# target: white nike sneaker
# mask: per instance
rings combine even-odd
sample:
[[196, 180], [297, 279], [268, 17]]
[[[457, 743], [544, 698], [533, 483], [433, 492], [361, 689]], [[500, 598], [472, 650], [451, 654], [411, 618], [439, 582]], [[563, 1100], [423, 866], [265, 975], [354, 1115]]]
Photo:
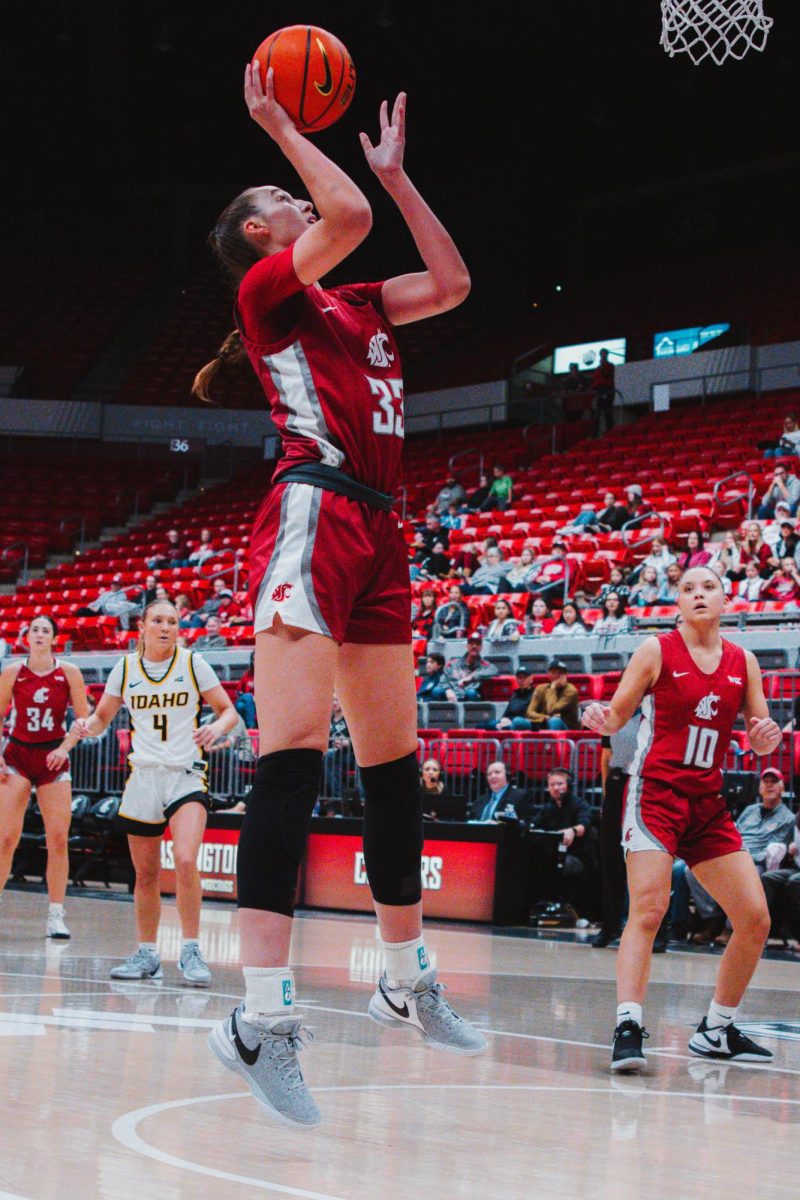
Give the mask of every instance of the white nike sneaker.
[[436, 970], [430, 970], [421, 976], [413, 988], [404, 986], [390, 987], [385, 971], [381, 976], [377, 989], [369, 1003], [368, 1014], [373, 1021], [386, 1027], [395, 1028], [402, 1025], [415, 1029], [428, 1044], [436, 1048], [466, 1055], [478, 1055], [487, 1049], [487, 1042], [479, 1030], [458, 1015], [444, 998], [445, 985], [436, 982]]
[[71, 934], [64, 922], [63, 909], [59, 911], [52, 911], [48, 913], [46, 929], [46, 937], [58, 940], [70, 940]]

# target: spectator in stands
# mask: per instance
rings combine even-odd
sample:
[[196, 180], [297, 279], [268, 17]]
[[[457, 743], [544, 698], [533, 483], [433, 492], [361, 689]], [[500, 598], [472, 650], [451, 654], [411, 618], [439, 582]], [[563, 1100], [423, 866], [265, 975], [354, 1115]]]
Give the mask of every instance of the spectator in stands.
[[800, 812], [791, 834], [791, 839], [785, 853], [778, 866], [774, 868], [768, 863], [768, 868], [761, 876], [774, 930], [781, 931], [787, 927], [792, 938], [800, 942]]
[[715, 558], [710, 561], [709, 566], [719, 576], [723, 591], [726, 597], [732, 596], [733, 588], [732, 582], [725, 573], [724, 565], [719, 558]]
[[466, 653], [458, 658], [451, 658], [446, 664], [444, 673], [446, 682], [446, 699], [450, 701], [476, 701], [481, 699], [481, 688], [482, 680], [497, 675], [497, 668], [482, 657], [482, 640], [479, 634], [474, 634], [469, 637]]
[[86, 606], [89, 615], [97, 614], [115, 616], [119, 619], [121, 629], [128, 630], [130, 626], [131, 615], [141, 612], [137, 602], [130, 599], [126, 590], [122, 585], [122, 575], [118, 573], [113, 576], [110, 587], [100, 591], [99, 595]]
[[145, 581], [145, 585], [141, 592], [135, 597], [136, 603], [142, 612], [145, 608], [157, 598], [156, 594], [158, 583], [157, 578], [155, 574], [148, 574]]
[[557, 596], [565, 595], [568, 584], [569, 574], [569, 565], [567, 561], [567, 548], [565, 543], [554, 541], [551, 550], [551, 556], [537, 567], [536, 573], [530, 578], [529, 589], [533, 594], [542, 596], [551, 601]]
[[444, 776], [442, 765], [437, 758], [429, 758], [422, 763], [420, 777], [423, 806], [423, 813], [426, 819], [438, 820], [443, 819], [453, 819], [456, 815], [457, 803], [454, 796], [448, 790]]
[[423, 532], [419, 530], [415, 532], [411, 546], [409, 548], [409, 564], [410, 578], [412, 582], [424, 577], [424, 564], [430, 555], [426, 545]]
[[535, 688], [529, 705], [525, 715], [531, 729], [578, 729], [580, 725], [579, 712], [579, 694], [577, 688], [569, 682], [566, 665], [559, 659], [552, 659], [548, 666], [549, 682], [540, 684]]
[[622, 527], [631, 517], [629, 510], [622, 504], [617, 503], [614, 493], [609, 491], [604, 495], [604, 506], [597, 518], [597, 527], [602, 532], [612, 532], [619, 531]]
[[333, 695], [328, 747], [325, 752], [323, 762], [323, 774], [325, 795], [334, 798], [341, 798], [347, 779], [348, 773], [354, 762], [349, 731], [338, 695]]
[[571, 522], [559, 529], [558, 533], [562, 535], [577, 534], [589, 534], [598, 529], [598, 516], [592, 503], [588, 502], [582, 504], [578, 513]]
[[532, 636], [541, 636], [551, 633], [556, 623], [545, 598], [538, 596], [533, 599], [530, 610], [525, 620], [525, 634]]
[[516, 593], [528, 591], [531, 579], [535, 577], [537, 570], [535, 563], [533, 550], [529, 547], [523, 547], [517, 560], [506, 572], [506, 577], [511, 591]]
[[778, 565], [784, 557], [797, 558], [797, 550], [800, 543], [795, 528], [794, 522], [788, 519], [780, 522], [778, 529], [778, 536], [772, 546], [772, 559], [777, 559]]
[[466, 502], [466, 491], [451, 472], [447, 477], [445, 483], [437, 495], [431, 507], [431, 511], [441, 517], [448, 511], [451, 505], [455, 504], [457, 509]]
[[191, 619], [191, 627], [198, 628], [206, 625], [211, 616], [219, 616], [221, 611], [225, 609], [232, 599], [232, 593], [222, 577], [218, 577], [213, 580], [211, 594], [196, 611]]
[[583, 399], [580, 394], [586, 389], [586, 380], [579, 370], [579, 364], [572, 361], [569, 365], [568, 373], [560, 385], [560, 395], [564, 420], [568, 422], [580, 420], [584, 413], [584, 406]]
[[777, 458], [789, 455], [797, 455], [800, 444], [800, 427], [794, 414], [788, 414], [784, 420], [779, 440], [771, 443], [758, 443], [759, 448], [765, 449], [764, 458]]
[[640, 564], [640, 580], [644, 571], [649, 567], [654, 567], [657, 573], [657, 581], [660, 586], [666, 576], [666, 572], [669, 565], [677, 561], [677, 556], [670, 550], [663, 537], [654, 537], [651, 543], [651, 551]]
[[172, 602], [171, 597], [167, 589], [163, 584], [158, 584], [155, 590], [155, 600], [171, 603]]
[[711, 553], [705, 549], [701, 533], [693, 530], [688, 533], [686, 544], [686, 549], [678, 557], [678, 564], [683, 572], [695, 567], [707, 565], [711, 558]]
[[643, 498], [643, 490], [641, 485], [636, 483], [626, 487], [627, 510], [629, 514], [628, 520], [645, 516], [652, 511], [652, 507]]
[[481, 506], [482, 511], [504, 511], [511, 506], [513, 495], [513, 479], [505, 473], [504, 468], [498, 464], [493, 467], [493, 477], [488, 496]]
[[554, 900], [560, 894], [580, 913], [588, 912], [590, 906], [589, 885], [596, 871], [597, 861], [596, 843], [592, 831], [592, 813], [587, 802], [575, 796], [571, 791], [569, 771], [562, 767], [554, 767], [547, 774], [547, 792], [542, 802], [530, 812], [530, 824], [532, 828], [562, 834], [561, 843], [566, 849], [565, 855], [553, 855], [551, 839], [532, 839], [531, 868], [535, 898]]
[[560, 618], [551, 631], [554, 637], [583, 637], [589, 634], [590, 630], [585, 623], [579, 609], [573, 601], [566, 601], [563, 606]]
[[248, 668], [238, 681], [235, 707], [243, 719], [248, 729], [257, 729], [257, 719], [254, 693], [255, 651], [250, 656]]
[[433, 588], [423, 588], [419, 594], [418, 601], [412, 601], [412, 629], [414, 636], [428, 639], [433, 636], [433, 628], [436, 611], [436, 596]]
[[215, 556], [218, 552], [214, 546], [210, 529], [202, 529], [200, 535], [199, 543], [191, 550], [188, 556], [188, 565], [198, 569], [207, 559]]
[[432, 652], [427, 655], [425, 662], [425, 674], [417, 694], [419, 702], [436, 701], [443, 701], [447, 699], [447, 680], [444, 673], [445, 663], [445, 658], [441, 653]]
[[787, 556], [781, 560], [780, 567], [766, 584], [762, 593], [762, 599], [793, 603], [795, 607], [800, 595], [800, 573], [793, 557]]
[[679, 589], [679, 585], [682, 572], [680, 566], [676, 563], [672, 563], [667, 569], [665, 579], [661, 587], [657, 601], [659, 605], [672, 605], [677, 603]]
[[631, 590], [630, 585], [626, 582], [627, 576], [626, 568], [615, 564], [610, 570], [608, 582], [602, 585], [596, 597], [596, 602], [601, 605], [610, 592], [615, 592], [627, 603]]
[[609, 361], [607, 348], [603, 348], [600, 352], [598, 365], [592, 374], [590, 380], [590, 385], [596, 395], [597, 430], [598, 436], [611, 429], [613, 425], [613, 410], [615, 391], [615, 374], [613, 364]]
[[253, 625], [253, 610], [247, 592], [240, 592], [233, 596], [232, 601], [224, 611], [225, 622], [230, 625]]
[[451, 639], [464, 637], [468, 630], [470, 622], [470, 610], [464, 601], [461, 585], [453, 584], [449, 589], [447, 602], [439, 607], [435, 613], [432, 637], [437, 638]]
[[469, 580], [480, 565], [480, 561], [476, 551], [475, 542], [464, 542], [451, 558], [451, 569], [465, 579]]
[[627, 633], [631, 631], [631, 622], [630, 617], [626, 612], [625, 600], [616, 591], [611, 591], [605, 597], [602, 604], [602, 615], [592, 629], [593, 634], [603, 636], [614, 636], [621, 633]]
[[456, 503], [452, 503], [448, 508], [446, 512], [441, 518], [442, 528], [449, 531], [456, 530], [460, 530], [464, 524], [464, 516]]
[[[777, 768], [767, 767], [762, 771], [759, 786], [759, 801], [744, 808], [735, 822], [743, 841], [743, 848], [749, 852], [762, 878], [771, 857], [770, 847], [781, 842], [787, 849], [793, 838], [795, 827], [794, 813], [783, 801], [784, 781], [782, 773]], [[708, 944], [716, 934], [720, 935], [717, 939], [720, 944], [726, 944], [732, 934], [729, 927], [722, 934], [721, 927], [724, 923], [722, 909], [701, 886], [692, 872], [687, 868], [686, 879], [697, 913], [702, 919], [702, 925], [692, 938], [693, 944]]]
[[205, 633], [198, 637], [194, 643], [194, 648], [200, 650], [219, 649], [226, 648], [228, 644], [227, 638], [221, 632], [221, 619], [217, 616], [209, 616], [205, 626]]
[[494, 617], [484, 634], [485, 640], [490, 641], [506, 640], [515, 642], [519, 640], [520, 636], [519, 628], [510, 604], [506, 599], [498, 597], [494, 607]]
[[486, 772], [488, 790], [468, 806], [467, 814], [468, 820], [478, 822], [487, 822], [496, 820], [500, 814], [513, 818], [526, 813], [529, 807], [529, 799], [527, 793], [510, 785], [505, 764], [499, 760], [488, 765]]
[[800, 502], [800, 480], [795, 474], [789, 473], [784, 463], [779, 463], [775, 466], [772, 479], [761, 499], [757, 515], [761, 519], [771, 519], [775, 514], [776, 504], [781, 500], [785, 501], [790, 507], [791, 516], [795, 516]]
[[486, 551], [481, 565], [474, 573], [467, 584], [462, 587], [467, 594], [485, 594], [493, 595], [500, 591], [510, 591], [505, 575], [506, 566], [502, 558], [502, 553], [498, 546], [489, 546]]
[[643, 567], [639, 580], [632, 588], [629, 597], [629, 604], [639, 607], [655, 605], [658, 601], [658, 597], [661, 592], [657, 568], [653, 564]]
[[440, 517], [434, 513], [429, 513], [425, 519], [425, 527], [422, 531], [423, 543], [429, 555], [433, 553], [435, 544], [440, 541], [446, 549], [449, 545], [449, 536], [448, 531], [442, 528]]
[[771, 554], [769, 545], [764, 541], [761, 524], [756, 521], [752, 521], [746, 527], [744, 539], [741, 546], [740, 557], [740, 578], [748, 562], [752, 559], [756, 561], [759, 573], [766, 578], [770, 572], [768, 561]]
[[712, 555], [708, 565], [712, 565], [717, 561], [721, 564], [724, 576], [731, 580], [738, 578], [742, 570], [741, 563], [741, 540], [736, 530], [726, 530], [722, 540], [712, 550]]
[[451, 561], [449, 556], [445, 551], [445, 545], [440, 539], [434, 543], [431, 554], [424, 561], [422, 565], [422, 575], [432, 579], [444, 579], [449, 576], [451, 568]]
[[469, 511], [477, 511], [482, 510], [484, 504], [488, 499], [490, 491], [490, 486], [487, 474], [481, 474], [479, 478], [479, 486], [469, 496], [467, 502], [467, 507]]
[[189, 597], [186, 593], [179, 593], [175, 598], [174, 603], [179, 615], [179, 624], [182, 629], [191, 627], [191, 620], [192, 612], [191, 603]]
[[174, 568], [185, 566], [189, 553], [189, 549], [177, 530], [171, 529], [166, 532], [166, 542], [162, 550], [146, 561], [147, 567], [151, 569], [159, 567]]
[[781, 526], [784, 521], [791, 521], [791, 507], [785, 500], [779, 500], [776, 504], [773, 518], [765, 522], [762, 528], [763, 539], [769, 546], [772, 552], [780, 537], [781, 533]]
[[746, 564], [744, 578], [738, 582], [736, 594], [738, 598], [752, 603], [761, 600], [763, 591], [766, 586], [766, 580], [761, 577], [756, 559], [752, 559]]
[[485, 727], [491, 730], [528, 730], [532, 729], [532, 723], [526, 717], [527, 710], [533, 697], [534, 685], [534, 677], [525, 667], [519, 667], [516, 673], [517, 686], [511, 695], [501, 718], [487, 721]]

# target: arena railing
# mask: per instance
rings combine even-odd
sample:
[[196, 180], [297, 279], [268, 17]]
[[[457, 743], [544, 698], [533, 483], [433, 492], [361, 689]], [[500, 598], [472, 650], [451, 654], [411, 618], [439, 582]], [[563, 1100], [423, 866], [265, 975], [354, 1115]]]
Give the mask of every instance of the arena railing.
[[754, 503], [757, 488], [752, 477], [748, 472], [742, 470], [730, 474], [713, 485], [712, 498], [717, 509], [735, 506], [741, 498], [739, 493], [720, 500], [720, 493], [722, 488], [731, 481], [737, 479], [744, 479], [748, 480], [747, 499], [747, 521], [752, 519]]

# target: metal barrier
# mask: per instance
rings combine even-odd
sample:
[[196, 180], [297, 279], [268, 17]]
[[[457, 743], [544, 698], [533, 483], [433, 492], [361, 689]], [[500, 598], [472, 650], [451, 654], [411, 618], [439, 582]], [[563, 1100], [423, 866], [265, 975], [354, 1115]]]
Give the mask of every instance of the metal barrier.
[[748, 472], [742, 470], [730, 474], [714, 484], [712, 492], [713, 501], [717, 508], [730, 507], [738, 503], [741, 498], [740, 493], [720, 500], [720, 492], [723, 486], [733, 480], [742, 478], [748, 480], [747, 499], [747, 521], [751, 520], [753, 511], [756, 488], [754, 480]]
[[501, 760], [501, 743], [493, 738], [460, 739], [456, 738], [431, 739], [427, 745], [426, 758], [437, 760], [441, 765], [446, 788], [451, 795], [464, 800], [467, 806], [473, 804], [486, 790], [485, 773], [490, 763]]

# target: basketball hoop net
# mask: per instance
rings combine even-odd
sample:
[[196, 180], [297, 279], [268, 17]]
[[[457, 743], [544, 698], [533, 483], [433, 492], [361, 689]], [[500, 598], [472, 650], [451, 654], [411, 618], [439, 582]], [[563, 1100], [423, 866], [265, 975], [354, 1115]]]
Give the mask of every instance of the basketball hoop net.
[[708, 57], [719, 66], [730, 57], [740, 61], [751, 49], [763, 52], [773, 20], [763, 12], [764, 0], [661, 0], [662, 20], [661, 44], [670, 56], [680, 53], [687, 53], [696, 66]]

